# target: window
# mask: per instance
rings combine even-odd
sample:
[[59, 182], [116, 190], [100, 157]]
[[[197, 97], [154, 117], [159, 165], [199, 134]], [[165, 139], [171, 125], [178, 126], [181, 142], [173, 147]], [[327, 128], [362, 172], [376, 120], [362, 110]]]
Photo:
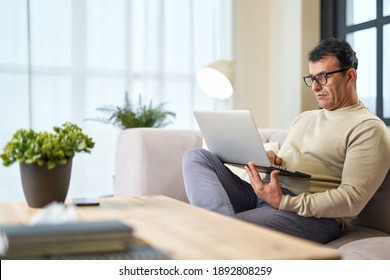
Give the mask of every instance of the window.
[[[217, 0], [18, 0], [0, 0], [0, 120], [0, 150], [17, 129], [30, 127], [38, 131], [47, 130], [66, 121], [75, 122], [97, 143], [91, 154], [76, 156], [73, 165], [69, 196], [98, 196], [112, 193], [114, 168], [115, 143], [119, 131], [111, 126], [84, 120], [98, 115], [94, 108], [104, 105], [122, 105], [125, 90], [136, 103], [140, 94], [144, 102], [152, 101], [154, 105], [165, 102], [167, 110], [175, 112], [176, 116], [171, 128], [194, 129], [193, 109], [214, 109], [216, 101], [202, 92], [195, 83], [195, 72], [202, 67], [220, 59], [232, 59], [232, 1]], [[0, 200], [23, 199], [18, 166], [4, 167], [0, 164]], [[218, 107], [229, 106], [226, 102]]]
[[346, 39], [352, 46], [356, 52], [359, 60], [357, 86], [360, 100], [390, 126], [390, 82], [388, 78], [390, 75], [390, 56], [388, 51], [390, 48], [390, 0], [377, 0], [373, 1], [359, 0], [321, 0], [322, 15], [321, 24], [321, 37], [340, 37]]

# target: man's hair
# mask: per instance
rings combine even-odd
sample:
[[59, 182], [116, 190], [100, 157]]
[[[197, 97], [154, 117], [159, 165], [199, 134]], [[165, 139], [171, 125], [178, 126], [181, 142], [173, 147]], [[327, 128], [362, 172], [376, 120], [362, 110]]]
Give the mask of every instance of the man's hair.
[[342, 68], [352, 68], [357, 69], [358, 65], [358, 60], [355, 52], [347, 41], [339, 38], [329, 38], [323, 40], [308, 54], [308, 58], [310, 62], [315, 62], [320, 60], [328, 56], [333, 56], [337, 58], [340, 64], [339, 66]]

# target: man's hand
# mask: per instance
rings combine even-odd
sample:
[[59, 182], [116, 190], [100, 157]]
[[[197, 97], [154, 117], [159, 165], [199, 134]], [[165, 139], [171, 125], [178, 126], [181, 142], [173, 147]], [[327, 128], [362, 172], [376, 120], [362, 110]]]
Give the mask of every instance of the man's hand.
[[280, 165], [282, 164], [282, 158], [278, 157], [274, 151], [270, 150], [271, 151], [267, 151], [267, 153], [269, 160], [271, 164]]
[[249, 176], [252, 188], [258, 197], [273, 207], [279, 210], [279, 207], [282, 197], [283, 196], [278, 178], [279, 170], [273, 170], [270, 175], [270, 179], [271, 179], [269, 183], [265, 183], [261, 178], [257, 170], [251, 161], [245, 168]]

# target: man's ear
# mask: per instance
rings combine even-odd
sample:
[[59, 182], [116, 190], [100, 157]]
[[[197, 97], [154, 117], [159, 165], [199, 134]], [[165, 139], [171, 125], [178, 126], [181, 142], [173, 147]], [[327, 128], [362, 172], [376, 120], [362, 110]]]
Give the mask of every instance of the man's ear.
[[346, 74], [348, 79], [348, 82], [352, 82], [354, 85], [356, 82], [357, 74], [356, 69], [352, 68], [351, 68], [349, 69], [348, 69]]

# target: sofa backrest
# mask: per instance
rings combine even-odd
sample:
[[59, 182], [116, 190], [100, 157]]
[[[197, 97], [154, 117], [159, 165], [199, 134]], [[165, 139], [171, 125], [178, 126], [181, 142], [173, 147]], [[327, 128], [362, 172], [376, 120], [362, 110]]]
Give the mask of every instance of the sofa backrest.
[[380, 230], [390, 234], [390, 170], [389, 170], [383, 182], [378, 190], [358, 216], [358, 218], [352, 223], [355, 225], [363, 226]]

